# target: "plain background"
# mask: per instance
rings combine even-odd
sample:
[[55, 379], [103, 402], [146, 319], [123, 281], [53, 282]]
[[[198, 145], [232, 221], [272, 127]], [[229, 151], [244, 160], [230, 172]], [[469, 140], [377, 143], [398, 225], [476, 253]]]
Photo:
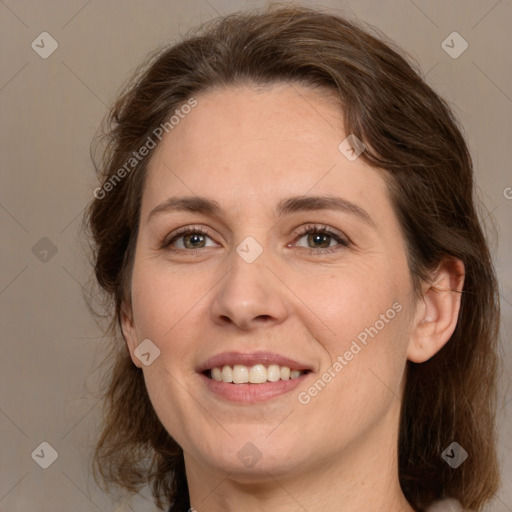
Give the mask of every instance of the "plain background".
[[[64, 1], [4, 0], [0, 4], [1, 72], [0, 86], [2, 187], [0, 193], [0, 224], [4, 240], [0, 270], [0, 297], [2, 317], [2, 337], [0, 363], [0, 512], [26, 512], [156, 510], [149, 502], [136, 501], [131, 506], [116, 503], [97, 488], [89, 473], [88, 459], [101, 407], [91, 393], [97, 388], [103, 343], [99, 329], [84, 304], [83, 291], [91, 273], [77, 236], [83, 210], [97, 184], [89, 155], [89, 144], [117, 91], [148, 52], [205, 20], [243, 8], [264, 6], [264, 2], [223, 0], [127, 1], [72, 0]], [[418, 61], [429, 84], [452, 104], [465, 129], [474, 160], [479, 191], [488, 211], [486, 223], [494, 216], [500, 239], [495, 261], [501, 281], [503, 361], [499, 415], [504, 486], [489, 511], [512, 511], [512, 392], [510, 384], [512, 356], [510, 345], [512, 296], [512, 178], [510, 159], [512, 97], [510, 28], [512, 24], [512, 3], [505, 0], [459, 0], [455, 1], [391, 0], [337, 1], [314, 4], [334, 8], [350, 18], [356, 17], [378, 27]], [[30, 455], [45, 440], [58, 452], [58, 457], [48, 469], [40, 468]], [[452, 59], [440, 45], [455, 30], [470, 45], [462, 55]], [[59, 43], [56, 51], [44, 60], [30, 45], [43, 32], [47, 32]]]

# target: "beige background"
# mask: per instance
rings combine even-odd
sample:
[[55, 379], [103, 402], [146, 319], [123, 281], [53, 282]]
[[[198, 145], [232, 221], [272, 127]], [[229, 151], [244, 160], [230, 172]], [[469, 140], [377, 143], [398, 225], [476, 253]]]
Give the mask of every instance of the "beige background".
[[[122, 82], [149, 51], [201, 21], [248, 6], [261, 6], [263, 2], [236, 2], [231, 0], [67, 1], [4, 0], [0, 4], [1, 72], [0, 86], [2, 187], [0, 193], [0, 223], [4, 240], [0, 270], [0, 297], [2, 320], [2, 338], [0, 364], [0, 512], [155, 510], [149, 502], [120, 505], [101, 493], [88, 474], [88, 455], [100, 407], [90, 392], [97, 387], [102, 341], [82, 299], [82, 289], [90, 273], [77, 237], [82, 211], [96, 184], [89, 156], [90, 140]], [[495, 217], [500, 237], [496, 261], [501, 280], [503, 357], [504, 365], [500, 401], [500, 447], [505, 485], [489, 511], [498, 512], [512, 511], [512, 391], [510, 383], [512, 357], [510, 345], [512, 296], [512, 176], [510, 165], [512, 86], [510, 62], [512, 7], [510, 0], [462, 0], [452, 1], [392, 0], [338, 1], [322, 3], [376, 25], [418, 61], [432, 86], [452, 103], [467, 132], [475, 162], [480, 193], [489, 212]], [[41, 469], [30, 455], [45, 440], [58, 452], [58, 459], [47, 469]], [[440, 43], [455, 30], [470, 44], [458, 59], [450, 58]], [[40, 57], [30, 45], [45, 30], [58, 42], [58, 48], [47, 60]]]

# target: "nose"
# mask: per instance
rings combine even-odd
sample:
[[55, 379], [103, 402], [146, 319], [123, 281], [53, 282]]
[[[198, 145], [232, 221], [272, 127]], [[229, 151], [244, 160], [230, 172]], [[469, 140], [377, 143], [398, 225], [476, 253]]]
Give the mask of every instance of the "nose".
[[270, 258], [266, 258], [265, 251], [252, 263], [245, 261], [237, 252], [233, 250], [231, 268], [215, 289], [216, 293], [212, 301], [211, 308], [212, 320], [218, 325], [235, 327], [242, 330], [249, 330], [263, 326], [267, 327], [282, 323], [287, 315], [286, 287], [270, 267]]

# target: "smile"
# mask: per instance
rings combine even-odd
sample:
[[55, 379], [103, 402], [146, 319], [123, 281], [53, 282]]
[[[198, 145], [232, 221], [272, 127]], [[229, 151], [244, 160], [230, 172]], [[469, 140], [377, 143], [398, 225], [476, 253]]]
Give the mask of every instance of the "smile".
[[313, 366], [303, 361], [301, 362], [284, 355], [266, 351], [259, 351], [247, 353], [232, 351], [218, 354], [209, 358], [199, 365], [196, 370], [207, 389], [217, 398], [223, 401], [243, 403], [252, 403], [265, 401], [283, 394], [288, 393], [305, 381], [309, 376], [314, 374]]
[[205, 372], [208, 377], [218, 382], [238, 384], [242, 384], [246, 383], [257, 384], [268, 382], [284, 381], [298, 378], [310, 370], [292, 370], [287, 366], [282, 366], [275, 364], [266, 366], [262, 364], [257, 364], [249, 367], [241, 364], [236, 364], [232, 366], [226, 365], [219, 367], [215, 367]]

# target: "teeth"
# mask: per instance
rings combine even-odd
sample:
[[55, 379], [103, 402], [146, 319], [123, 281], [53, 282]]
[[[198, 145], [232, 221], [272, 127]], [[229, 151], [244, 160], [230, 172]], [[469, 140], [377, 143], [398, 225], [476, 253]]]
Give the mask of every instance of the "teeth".
[[249, 372], [247, 367], [242, 365], [234, 365], [233, 370], [233, 382], [236, 384], [244, 383], [248, 383], [249, 381]]
[[262, 383], [267, 381], [267, 369], [263, 365], [260, 364], [253, 366], [249, 369], [249, 374], [248, 381], [251, 383]]
[[273, 382], [277, 381], [281, 379], [281, 370], [279, 366], [277, 365], [270, 365], [267, 370], [267, 380], [271, 382]]
[[307, 372], [300, 370], [292, 370], [288, 367], [273, 364], [266, 367], [262, 364], [258, 364], [251, 367], [240, 365], [217, 367], [211, 369], [211, 377], [214, 381], [239, 384], [246, 383], [251, 383], [255, 384], [267, 382], [275, 382], [282, 380], [296, 379]]
[[221, 375], [221, 371], [220, 368], [216, 368], [218, 367], [214, 368], [213, 368], [211, 372], [211, 376], [213, 380], [219, 381], [223, 380]]
[[233, 382], [233, 372], [230, 366], [224, 366], [222, 369], [221, 374], [221, 378], [218, 380], [222, 380], [224, 382]]

